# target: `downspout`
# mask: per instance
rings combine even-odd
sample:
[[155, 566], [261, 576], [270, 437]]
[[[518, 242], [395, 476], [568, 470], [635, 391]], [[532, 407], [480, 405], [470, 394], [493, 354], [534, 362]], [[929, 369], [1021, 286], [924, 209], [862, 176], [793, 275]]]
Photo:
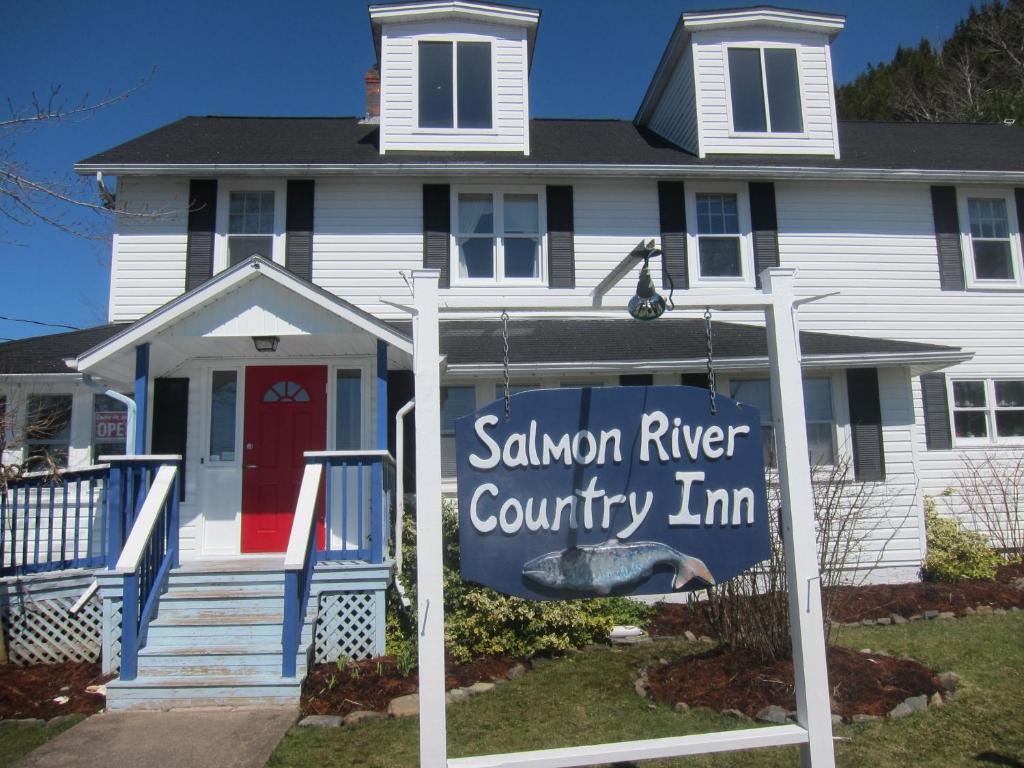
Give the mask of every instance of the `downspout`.
[[135, 455], [135, 435], [137, 408], [135, 401], [131, 398], [113, 390], [107, 388], [95, 381], [90, 374], [83, 373], [83, 382], [94, 391], [107, 396], [124, 404], [127, 409], [125, 455]]
[[410, 609], [411, 603], [406, 593], [406, 589], [402, 582], [402, 574], [403, 554], [402, 549], [404, 506], [404, 418], [415, 407], [415, 400], [410, 400], [398, 410], [395, 417], [396, 457], [396, 468], [395, 541], [395, 566], [396, 572], [395, 583], [403, 608]]

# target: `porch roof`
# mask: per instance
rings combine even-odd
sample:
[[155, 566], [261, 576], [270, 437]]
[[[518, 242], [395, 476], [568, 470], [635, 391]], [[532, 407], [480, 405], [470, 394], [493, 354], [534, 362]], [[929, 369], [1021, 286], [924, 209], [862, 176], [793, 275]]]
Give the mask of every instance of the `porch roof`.
[[97, 374], [111, 380], [131, 380], [135, 346], [152, 342], [151, 371], [156, 376], [194, 357], [237, 358], [254, 356], [251, 337], [272, 335], [284, 338], [279, 357], [317, 357], [369, 352], [368, 338], [388, 343], [389, 355], [395, 366], [408, 365], [412, 355], [412, 340], [408, 335], [348, 302], [300, 278], [268, 260], [254, 255], [161, 307], [92, 347], [68, 356], [67, 365], [80, 372]]

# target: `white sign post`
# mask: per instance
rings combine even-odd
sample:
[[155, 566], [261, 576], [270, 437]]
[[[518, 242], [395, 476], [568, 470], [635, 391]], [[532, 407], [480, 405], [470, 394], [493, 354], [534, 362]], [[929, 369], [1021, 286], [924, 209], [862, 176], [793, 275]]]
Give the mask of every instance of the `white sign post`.
[[[454, 759], [447, 759], [444, 677], [444, 630], [440, 496], [440, 384], [438, 271], [420, 270], [413, 272], [414, 314], [413, 324], [416, 421], [417, 558], [420, 704], [420, 765], [424, 768], [479, 768], [503, 766], [557, 768], [799, 744], [804, 767], [833, 768], [834, 763], [819, 574], [817, 569], [813, 501], [806, 434], [798, 333], [793, 292], [794, 269], [776, 268], [763, 272], [763, 292], [704, 293], [695, 308], [709, 307], [720, 310], [760, 310], [765, 312], [773, 409], [779, 452], [779, 476], [797, 707], [797, 724], [704, 734]], [[520, 310], [543, 310], [539, 307], [518, 306]]]

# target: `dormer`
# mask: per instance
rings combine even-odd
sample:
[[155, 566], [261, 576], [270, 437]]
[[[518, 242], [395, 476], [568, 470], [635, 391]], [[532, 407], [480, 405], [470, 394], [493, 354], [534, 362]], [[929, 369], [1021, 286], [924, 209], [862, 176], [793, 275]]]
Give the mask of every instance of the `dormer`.
[[378, 5], [369, 8], [381, 78], [380, 154], [398, 151], [511, 152], [529, 155], [529, 115], [528, 76], [540, 13], [536, 10], [460, 0], [431, 1]]
[[719, 154], [767, 155], [826, 155], [840, 157], [830, 43], [846, 24], [843, 16], [764, 7], [688, 13], [681, 16], [636, 117], [636, 122], [700, 157]]

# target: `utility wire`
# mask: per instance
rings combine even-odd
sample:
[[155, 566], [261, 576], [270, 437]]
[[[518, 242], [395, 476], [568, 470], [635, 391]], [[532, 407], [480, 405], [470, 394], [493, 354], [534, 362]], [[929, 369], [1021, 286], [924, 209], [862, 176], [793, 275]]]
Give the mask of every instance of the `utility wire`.
[[80, 330], [80, 327], [66, 324], [52, 323], [30, 319], [17, 318], [0, 315], [0, 320], [5, 321], [25, 323], [41, 326], [67, 329], [72, 330]]

